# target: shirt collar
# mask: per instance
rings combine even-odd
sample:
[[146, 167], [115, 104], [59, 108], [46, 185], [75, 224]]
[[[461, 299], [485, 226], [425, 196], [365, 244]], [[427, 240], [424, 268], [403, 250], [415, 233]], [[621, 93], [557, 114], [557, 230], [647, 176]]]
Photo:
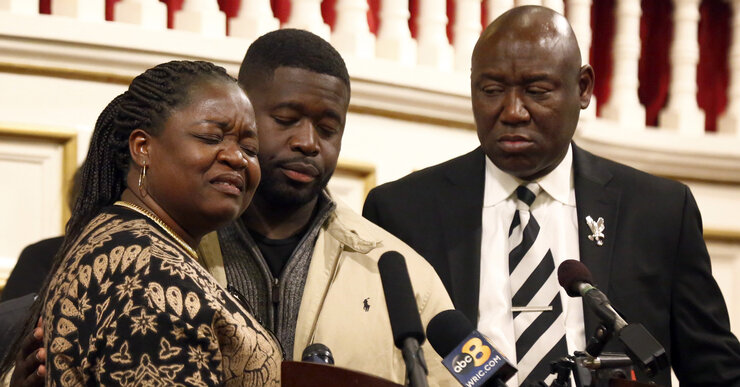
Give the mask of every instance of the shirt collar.
[[[572, 144], [568, 149], [567, 153], [560, 163], [555, 169], [545, 176], [536, 181], [544, 191], [555, 200], [570, 206], [575, 206], [575, 192], [574, 188], [572, 166], [573, 161]], [[501, 170], [486, 156], [484, 195], [483, 207], [491, 207], [509, 198], [516, 189], [523, 181]]]
[[567, 153], [563, 159], [557, 167], [547, 175], [539, 179], [538, 182], [543, 190], [549, 194], [553, 199], [566, 205], [575, 206], [575, 193], [573, 179], [573, 172], [572, 167], [573, 161], [572, 144], [568, 149]]

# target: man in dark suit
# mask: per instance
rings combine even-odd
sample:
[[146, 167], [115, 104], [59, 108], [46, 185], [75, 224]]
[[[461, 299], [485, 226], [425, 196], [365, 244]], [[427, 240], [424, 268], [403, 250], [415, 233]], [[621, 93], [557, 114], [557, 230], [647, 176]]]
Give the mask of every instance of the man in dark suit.
[[53, 263], [53, 258], [60, 248], [64, 239], [63, 235], [42, 240], [27, 246], [23, 249], [0, 295], [0, 302], [6, 301], [32, 293], [38, 292], [39, 289], [50, 269]]
[[[664, 347], [682, 386], [740, 386], [740, 345], [730, 329], [726, 305], [711, 273], [710, 262], [703, 238], [700, 214], [689, 189], [683, 184], [653, 176], [594, 155], [571, 143], [581, 109], [588, 107], [595, 77], [589, 64], [583, 67], [574, 34], [564, 17], [544, 7], [520, 7], [503, 14], [482, 33], [472, 56], [471, 94], [480, 147], [465, 155], [415, 173], [370, 191], [362, 214], [409, 244], [436, 268], [454, 303], [484, 333], [490, 334], [512, 361], [522, 357], [516, 320], [527, 312], [511, 311], [515, 300], [512, 243], [505, 234], [520, 223], [511, 221], [523, 211], [543, 226], [536, 240], [546, 239], [555, 264], [569, 258], [579, 259], [592, 271], [596, 283], [628, 322], [641, 322]], [[537, 314], [544, 316], [560, 307], [563, 313], [551, 326], [564, 325], [568, 352], [583, 350], [587, 335], [592, 336], [599, 320], [562, 291]], [[534, 183], [542, 192], [523, 210], [517, 200], [518, 185], [529, 187]], [[663, 370], [654, 381], [669, 387], [670, 374]], [[554, 360], [557, 346], [542, 360]], [[603, 230], [599, 230], [598, 218], [603, 219]], [[543, 331], [531, 341], [547, 336]]]

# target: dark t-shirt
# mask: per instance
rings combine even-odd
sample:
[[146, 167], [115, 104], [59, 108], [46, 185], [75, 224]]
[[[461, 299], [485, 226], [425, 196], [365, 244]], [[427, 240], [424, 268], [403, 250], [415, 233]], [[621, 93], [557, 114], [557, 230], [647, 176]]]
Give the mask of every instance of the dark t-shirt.
[[305, 231], [284, 239], [270, 239], [250, 229], [250, 233], [269, 267], [273, 277], [278, 278], [283, 269], [291, 257], [293, 252], [302, 238]]

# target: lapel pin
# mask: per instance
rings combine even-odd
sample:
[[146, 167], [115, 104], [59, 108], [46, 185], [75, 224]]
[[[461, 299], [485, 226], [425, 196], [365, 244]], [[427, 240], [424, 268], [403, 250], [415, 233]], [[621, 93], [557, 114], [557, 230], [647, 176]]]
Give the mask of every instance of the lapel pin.
[[588, 236], [588, 240], [595, 241], [598, 246], [603, 246], [603, 240], [604, 236], [603, 232], [605, 228], [604, 219], [600, 216], [595, 222], [593, 219], [590, 215], [586, 217], [586, 222], [592, 233], [592, 234]]

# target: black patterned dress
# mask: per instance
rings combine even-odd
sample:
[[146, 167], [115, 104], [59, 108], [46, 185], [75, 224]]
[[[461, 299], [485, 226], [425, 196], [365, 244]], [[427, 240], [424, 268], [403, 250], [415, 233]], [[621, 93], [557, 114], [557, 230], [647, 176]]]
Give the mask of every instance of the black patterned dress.
[[145, 216], [127, 208], [113, 206], [107, 208], [89, 223], [54, 275], [43, 311], [48, 372], [47, 383], [53, 386], [100, 385], [123, 386], [204, 386], [221, 385], [244, 386], [277, 386], [280, 382], [279, 371], [281, 356], [277, 342], [243, 307], [164, 230]]

